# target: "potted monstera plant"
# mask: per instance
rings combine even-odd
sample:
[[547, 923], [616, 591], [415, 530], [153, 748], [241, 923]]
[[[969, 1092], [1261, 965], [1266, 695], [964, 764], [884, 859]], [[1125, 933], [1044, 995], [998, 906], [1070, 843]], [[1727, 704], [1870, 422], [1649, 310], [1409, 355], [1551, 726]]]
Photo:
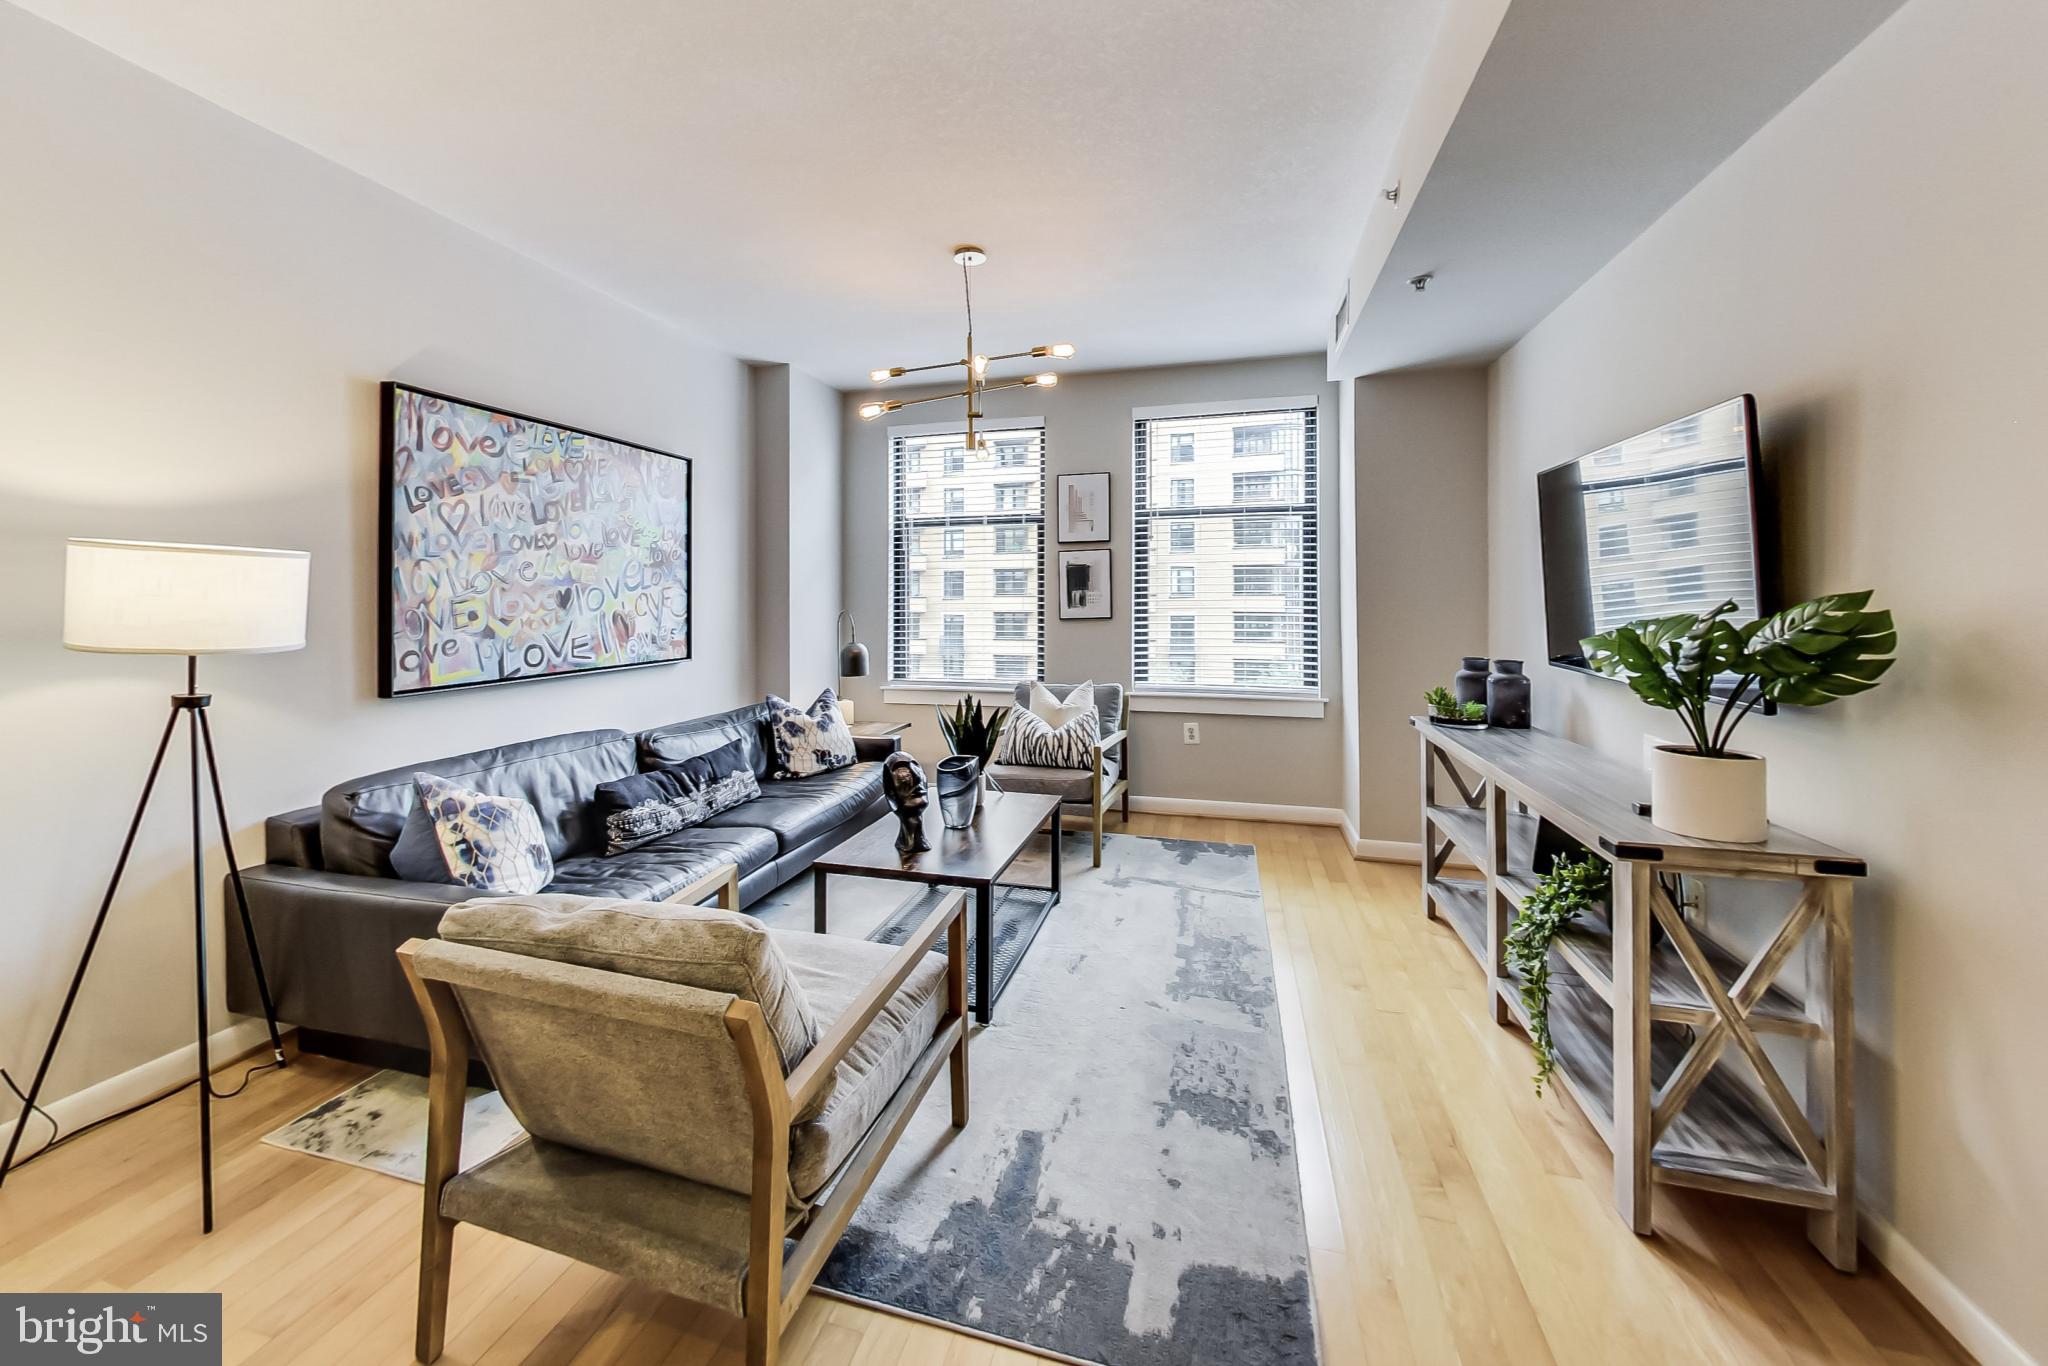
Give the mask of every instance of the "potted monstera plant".
[[1747, 624], [1727, 620], [1739, 609], [1731, 600], [1703, 614], [1683, 614], [1630, 623], [1582, 642], [1594, 670], [1626, 680], [1633, 691], [1651, 705], [1676, 712], [1690, 743], [1657, 747], [1650, 756], [1651, 820], [1663, 829], [1700, 838], [1736, 842], [1761, 842], [1768, 834], [1764, 759], [1729, 748], [1738, 725], [1763, 701], [1802, 707], [1820, 706], [1871, 689], [1892, 663], [1897, 637], [1889, 611], [1867, 611], [1871, 591], [1824, 596]]

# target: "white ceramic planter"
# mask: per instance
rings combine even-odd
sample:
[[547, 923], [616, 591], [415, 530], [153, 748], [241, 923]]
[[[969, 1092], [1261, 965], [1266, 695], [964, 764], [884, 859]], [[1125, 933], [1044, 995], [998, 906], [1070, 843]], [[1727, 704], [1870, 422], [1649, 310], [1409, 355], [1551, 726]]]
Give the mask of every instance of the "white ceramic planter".
[[1660, 745], [1649, 752], [1652, 822], [1660, 828], [1698, 838], [1731, 842], [1760, 842], [1767, 838], [1766, 764], [1762, 756], [1729, 754], [1721, 757], [1705, 757], [1680, 746]]

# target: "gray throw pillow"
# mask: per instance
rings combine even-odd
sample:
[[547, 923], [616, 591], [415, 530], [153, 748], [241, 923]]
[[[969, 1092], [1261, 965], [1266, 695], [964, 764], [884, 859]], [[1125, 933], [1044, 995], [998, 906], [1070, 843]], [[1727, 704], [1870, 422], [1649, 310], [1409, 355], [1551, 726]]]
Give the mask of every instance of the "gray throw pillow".
[[716, 908], [574, 896], [557, 893], [468, 901], [450, 908], [440, 920], [439, 936], [449, 941], [730, 994], [760, 1004], [787, 1072], [794, 1069], [815, 1043], [820, 1029], [807, 997], [765, 928], [750, 916]]

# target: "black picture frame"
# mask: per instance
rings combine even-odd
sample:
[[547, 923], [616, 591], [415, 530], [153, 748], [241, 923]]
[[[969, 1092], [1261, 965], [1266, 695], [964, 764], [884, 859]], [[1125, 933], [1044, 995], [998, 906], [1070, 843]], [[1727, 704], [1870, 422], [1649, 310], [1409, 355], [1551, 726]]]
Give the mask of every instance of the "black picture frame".
[[[493, 686], [564, 679], [681, 663], [694, 658], [695, 567], [694, 562], [694, 463], [691, 458], [636, 441], [393, 380], [379, 383], [380, 418], [377, 617], [377, 695], [383, 699], [429, 696]], [[683, 470], [681, 532], [684, 586], [682, 653], [662, 658], [597, 664], [405, 688], [396, 687], [399, 662], [394, 648], [397, 582], [397, 410], [401, 392], [485, 412], [498, 417], [548, 428], [568, 435], [618, 445], [679, 462]]]
[[[1108, 471], [1058, 475], [1056, 479], [1054, 518], [1057, 544], [1093, 544], [1107, 542], [1113, 540], [1113, 473]], [[1068, 486], [1084, 480], [1100, 480], [1101, 535], [1068, 535]]]
[[[1058, 594], [1060, 621], [1104, 621], [1114, 619], [1113, 556], [1110, 547], [1059, 552], [1059, 573], [1055, 588]], [[1090, 578], [1085, 591], [1100, 598], [1100, 611], [1073, 603], [1076, 582], [1071, 576], [1075, 569], [1085, 570]], [[1099, 585], [1093, 581], [1099, 575]]]

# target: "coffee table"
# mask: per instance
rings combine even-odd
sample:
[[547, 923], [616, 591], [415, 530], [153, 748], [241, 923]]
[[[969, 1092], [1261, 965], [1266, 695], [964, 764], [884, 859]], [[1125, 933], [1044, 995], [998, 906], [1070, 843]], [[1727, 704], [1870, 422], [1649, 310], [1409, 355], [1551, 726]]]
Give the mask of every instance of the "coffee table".
[[[924, 828], [931, 850], [905, 858], [893, 847], [900, 824], [893, 813], [881, 817], [814, 861], [814, 929], [828, 933], [828, 875], [855, 876], [922, 884], [928, 889], [891, 915], [868, 939], [883, 943], [902, 943], [951, 887], [966, 888], [974, 893], [969, 970], [972, 1007], [977, 1022], [987, 1024], [995, 1004], [1060, 895], [1059, 799], [1047, 794], [987, 793], [969, 829], [945, 829], [935, 796], [924, 813]], [[1049, 835], [1052, 852], [1050, 882], [1044, 887], [1001, 882], [1000, 878], [1041, 831]]]

